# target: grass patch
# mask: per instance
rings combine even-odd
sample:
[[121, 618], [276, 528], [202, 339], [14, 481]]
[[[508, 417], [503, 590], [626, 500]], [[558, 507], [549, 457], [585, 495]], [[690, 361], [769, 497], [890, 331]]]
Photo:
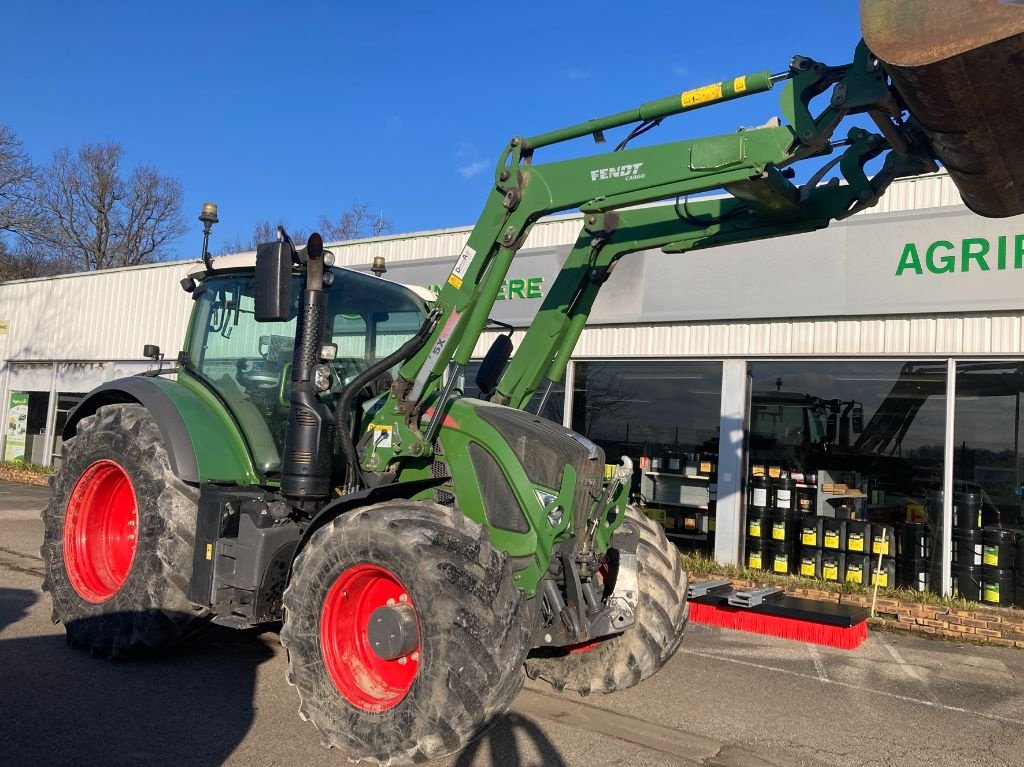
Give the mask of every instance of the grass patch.
[[46, 466], [29, 462], [15, 461], [9, 461], [5, 460], [0, 462], [0, 469], [18, 472], [23, 472], [42, 476], [46, 476], [54, 472], [54, 467]]

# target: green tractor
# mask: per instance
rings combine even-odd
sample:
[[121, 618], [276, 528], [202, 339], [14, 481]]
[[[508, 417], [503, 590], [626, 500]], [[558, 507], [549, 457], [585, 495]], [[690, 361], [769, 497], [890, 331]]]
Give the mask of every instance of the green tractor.
[[[303, 718], [312, 720], [324, 742], [353, 760], [411, 764], [456, 752], [479, 735], [509, 706], [527, 675], [582, 694], [626, 689], [658, 671], [678, 649], [687, 620], [686, 576], [662, 529], [627, 504], [632, 466], [606, 467], [602, 450], [584, 437], [535, 414], [563, 373], [601, 287], [624, 254], [655, 248], [673, 253], [814, 230], [872, 205], [894, 178], [935, 170], [937, 149], [919, 127], [882, 63], [862, 43], [852, 63], [834, 68], [799, 56], [779, 75], [760, 71], [554, 132], [510, 141], [497, 164], [492, 192], [464, 250], [437, 296], [339, 267], [317, 234], [300, 248], [282, 230], [252, 258], [209, 258], [206, 244], [217, 209], [204, 206], [203, 263], [182, 283], [195, 302], [184, 347], [174, 368], [106, 383], [88, 395], [67, 421], [62, 462], [44, 518], [46, 586], [70, 642], [97, 654], [121, 658], [159, 653], [211, 623], [243, 629], [282, 621], [281, 636]], [[481, 334], [512, 261], [540, 216], [576, 208], [584, 213], [582, 232], [513, 358], [510, 337], [499, 335], [476, 377], [484, 398], [463, 398], [455, 385]], [[730, 134], [633, 148], [629, 143], [670, 116], [768, 90], [781, 83], [785, 119]], [[534, 155], [546, 147], [634, 125], [612, 153], [538, 164]], [[835, 154], [844, 183], [793, 183], [792, 164]], [[870, 114], [881, 133], [853, 126], [842, 141], [831, 138], [840, 122], [852, 114]], [[813, 98], [832, 92], [821, 112], [810, 112]], [[726, 196], [687, 198], [708, 190], [725, 190]], [[864, 167], [877, 158], [879, 171], [870, 177]]]

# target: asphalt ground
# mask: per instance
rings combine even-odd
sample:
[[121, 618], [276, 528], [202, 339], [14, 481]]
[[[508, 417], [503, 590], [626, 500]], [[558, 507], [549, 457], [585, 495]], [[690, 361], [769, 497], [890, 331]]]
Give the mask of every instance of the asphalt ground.
[[[1024, 765], [1024, 652], [873, 632], [856, 651], [844, 651], [691, 624], [681, 650], [659, 674], [634, 689], [608, 696], [557, 695], [544, 685], [531, 682], [486, 737], [461, 754], [435, 764], [450, 767], [570, 767], [613, 765], [717, 765], [721, 767], [756, 767], [766, 765]], [[41, 592], [39, 509], [46, 503], [47, 489], [0, 483], [0, 765], [199, 765], [347, 765], [338, 753], [321, 748], [314, 726], [298, 719], [296, 694], [284, 680], [285, 657], [276, 632], [237, 632], [216, 627], [185, 647], [155, 661], [121, 663], [93, 658], [64, 644], [62, 626], [51, 623], [49, 597]]]

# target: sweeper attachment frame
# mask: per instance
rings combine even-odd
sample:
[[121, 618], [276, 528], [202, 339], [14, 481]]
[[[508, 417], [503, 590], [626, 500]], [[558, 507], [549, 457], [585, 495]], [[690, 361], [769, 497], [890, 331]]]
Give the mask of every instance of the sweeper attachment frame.
[[[606, 473], [603, 451], [584, 437], [525, 411], [536, 392], [559, 382], [600, 289], [623, 255], [654, 248], [673, 253], [816, 230], [874, 204], [894, 179], [932, 171], [955, 154], [928, 90], [945, 79], [927, 76], [942, 61], [888, 65], [862, 43], [851, 62], [834, 67], [797, 55], [783, 71], [742, 75], [553, 132], [511, 139], [501, 155], [482, 215], [437, 297], [333, 265], [317, 234], [299, 248], [282, 231], [252, 259], [208, 257], [181, 283], [196, 301], [174, 381], [156, 374], [110, 382], [92, 392], [68, 418], [62, 462], [44, 518], [46, 585], [70, 641], [98, 654], [122, 657], [159, 652], [210, 622], [241, 628], [283, 620], [282, 638], [303, 717], [348, 758], [391, 764], [421, 762], [457, 751], [479, 735], [511, 703], [527, 674], [584, 694], [624, 689], [655, 673], [676, 652], [687, 620], [687, 578], [662, 529], [627, 504], [631, 465]], [[485, 359], [478, 382], [490, 401], [461, 398], [453, 385], [471, 356], [515, 255], [539, 217], [574, 208], [584, 212], [582, 232], [513, 358], [504, 336]], [[777, 89], [783, 119], [723, 135], [641, 146], [640, 137], [669, 117]], [[988, 149], [951, 171], [974, 209], [987, 213], [1019, 213], [1013, 166], [994, 192], [974, 183], [974, 173], [996, 174]], [[614, 152], [540, 163], [548, 147], [623, 130]], [[983, 123], [977, 107], [949, 98], [950, 130]], [[868, 114], [879, 133], [855, 125], [836, 138], [843, 121]], [[208, 237], [218, 212], [209, 204], [201, 216]], [[799, 186], [794, 165], [818, 163]], [[834, 168], [845, 183], [824, 182]], [[726, 197], [692, 197], [721, 190]]]

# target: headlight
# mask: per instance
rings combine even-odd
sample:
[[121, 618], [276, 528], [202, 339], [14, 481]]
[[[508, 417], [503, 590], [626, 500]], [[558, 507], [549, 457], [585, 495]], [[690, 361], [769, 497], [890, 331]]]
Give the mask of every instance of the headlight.
[[321, 364], [314, 367], [314, 384], [317, 391], [322, 392], [328, 391], [331, 387], [331, 378], [332, 374], [329, 366]]

